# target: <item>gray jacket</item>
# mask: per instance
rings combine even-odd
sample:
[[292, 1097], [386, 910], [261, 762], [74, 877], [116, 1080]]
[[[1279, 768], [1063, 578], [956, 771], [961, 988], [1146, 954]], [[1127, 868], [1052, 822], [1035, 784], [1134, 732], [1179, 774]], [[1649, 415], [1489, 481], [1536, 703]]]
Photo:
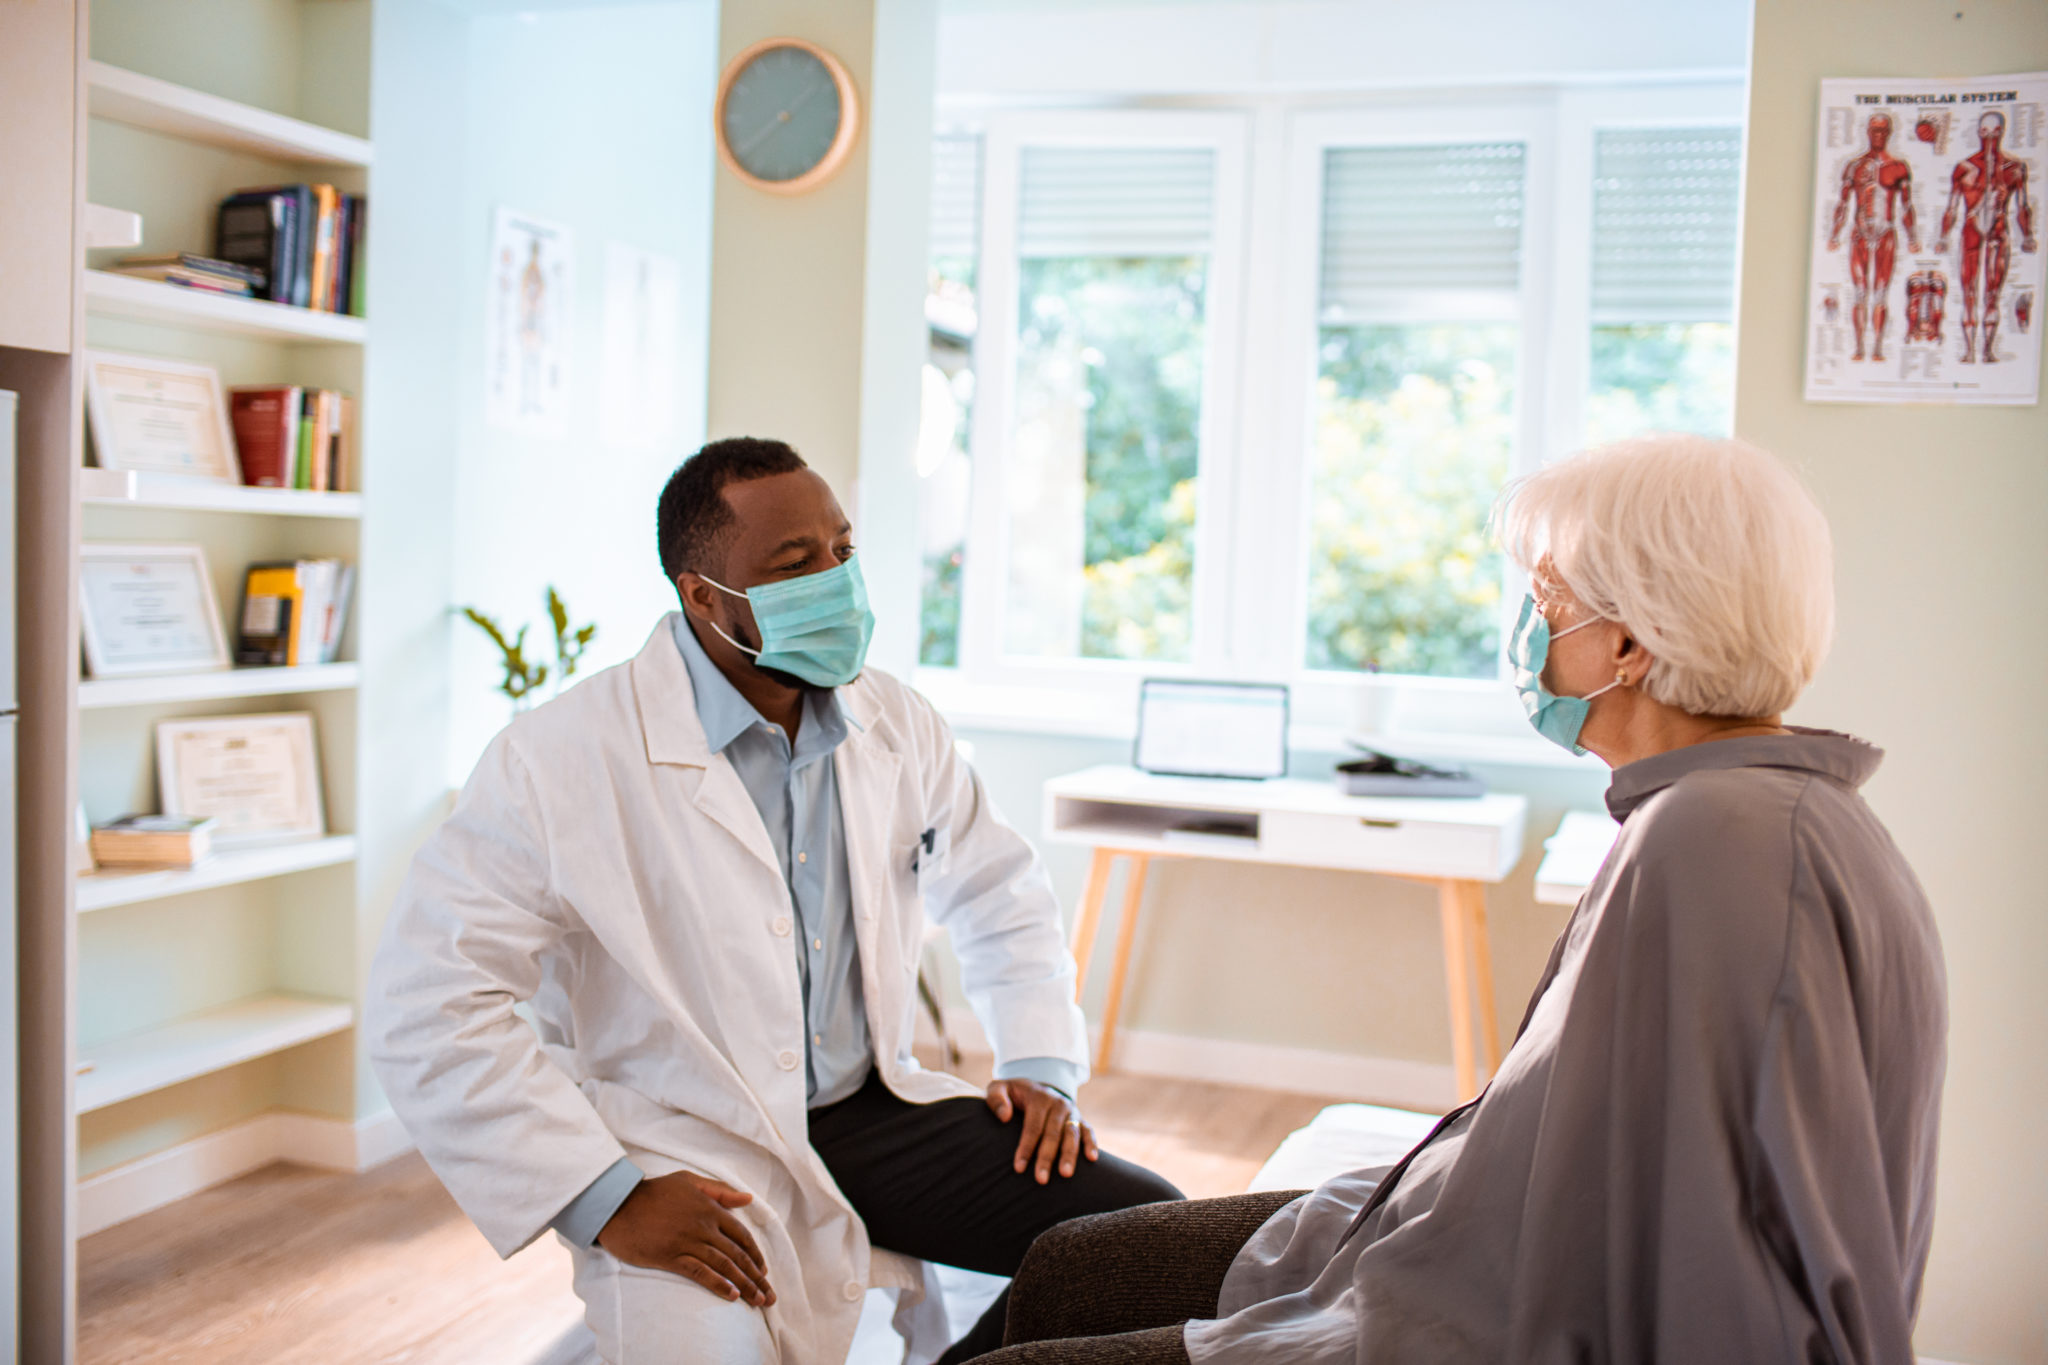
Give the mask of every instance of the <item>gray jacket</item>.
[[1932, 1229], [1936, 1139], [1947, 1021], [1944, 971], [1935, 923], [1917, 880], [1857, 789], [1878, 767], [1882, 752], [1850, 736], [1801, 729], [1793, 735], [1710, 741], [1619, 768], [1606, 798], [1623, 831], [1561, 937], [1513, 1048], [1482, 1098], [1452, 1116], [1398, 1168], [1343, 1175], [1281, 1211], [1243, 1249], [1225, 1282], [1216, 1320], [1188, 1324], [1185, 1341], [1193, 1361], [1597, 1363], [1912, 1362], [1910, 1339]]

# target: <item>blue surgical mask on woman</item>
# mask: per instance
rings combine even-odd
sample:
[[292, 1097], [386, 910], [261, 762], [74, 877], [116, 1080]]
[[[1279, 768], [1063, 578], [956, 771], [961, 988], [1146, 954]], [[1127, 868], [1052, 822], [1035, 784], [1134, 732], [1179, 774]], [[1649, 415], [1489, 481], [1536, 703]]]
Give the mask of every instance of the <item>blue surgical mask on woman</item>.
[[1551, 642], [1596, 623], [1599, 618], [1590, 618], [1553, 635], [1533, 596], [1527, 596], [1509, 643], [1507, 657], [1514, 671], [1514, 682], [1523, 706], [1534, 728], [1545, 737], [1581, 757], [1588, 752], [1577, 741], [1587, 717], [1590, 701], [1622, 684], [1622, 677], [1583, 697], [1568, 697], [1550, 693], [1540, 682]]
[[761, 639], [761, 649], [749, 649], [712, 624], [710, 628], [728, 643], [754, 657], [761, 667], [786, 673], [818, 687], [836, 688], [852, 681], [860, 674], [875, 623], [857, 558], [850, 558], [831, 569], [801, 577], [760, 584], [741, 592], [705, 577], [704, 581], [721, 591], [749, 601]]

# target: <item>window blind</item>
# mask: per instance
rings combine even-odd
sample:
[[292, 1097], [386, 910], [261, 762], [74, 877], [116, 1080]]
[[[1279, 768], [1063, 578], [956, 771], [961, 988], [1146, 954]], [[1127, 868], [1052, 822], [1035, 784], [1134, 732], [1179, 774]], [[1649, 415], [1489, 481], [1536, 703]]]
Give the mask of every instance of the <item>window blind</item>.
[[1592, 318], [1598, 323], [1729, 321], [1733, 318], [1742, 142], [1740, 127], [1599, 130], [1596, 134], [1592, 248]]
[[981, 137], [970, 134], [946, 134], [934, 139], [929, 254], [933, 257], [973, 256], [978, 253], [981, 182]]
[[1208, 148], [1100, 148], [1026, 147], [1021, 152], [1018, 254], [1024, 257], [1087, 256], [1123, 257], [1201, 255], [1209, 252], [1212, 236], [1215, 153]]
[[1373, 316], [1376, 303], [1422, 293], [1512, 292], [1519, 288], [1525, 149], [1519, 142], [1439, 146], [1332, 148], [1325, 152], [1320, 307], [1324, 322], [1362, 321]]

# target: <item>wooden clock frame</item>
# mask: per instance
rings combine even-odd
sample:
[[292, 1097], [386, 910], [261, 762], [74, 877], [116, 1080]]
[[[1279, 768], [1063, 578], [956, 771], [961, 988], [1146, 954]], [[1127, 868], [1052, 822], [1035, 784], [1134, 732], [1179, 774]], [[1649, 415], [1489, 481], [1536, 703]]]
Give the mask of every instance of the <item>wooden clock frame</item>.
[[[809, 41], [793, 37], [772, 37], [750, 45], [729, 61], [720, 78], [713, 111], [714, 137], [720, 161], [731, 174], [754, 188], [770, 194], [793, 196], [809, 192], [834, 176], [849, 158], [860, 131], [861, 120], [858, 93], [849, 72], [833, 54]], [[838, 91], [842, 115], [836, 139], [818, 163], [802, 175], [785, 181], [764, 180], [743, 168], [726, 142], [724, 117], [729, 91], [741, 72], [762, 53], [779, 48], [798, 48], [818, 59], [832, 76]]]

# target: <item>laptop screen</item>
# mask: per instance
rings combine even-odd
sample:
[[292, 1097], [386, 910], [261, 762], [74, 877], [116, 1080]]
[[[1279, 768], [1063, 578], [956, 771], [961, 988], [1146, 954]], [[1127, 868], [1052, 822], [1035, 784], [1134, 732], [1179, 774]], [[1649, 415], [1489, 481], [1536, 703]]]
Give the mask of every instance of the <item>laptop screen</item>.
[[1241, 778], [1271, 778], [1285, 775], [1287, 761], [1288, 693], [1286, 686], [1149, 679], [1142, 686], [1135, 766], [1144, 771], [1160, 774]]

